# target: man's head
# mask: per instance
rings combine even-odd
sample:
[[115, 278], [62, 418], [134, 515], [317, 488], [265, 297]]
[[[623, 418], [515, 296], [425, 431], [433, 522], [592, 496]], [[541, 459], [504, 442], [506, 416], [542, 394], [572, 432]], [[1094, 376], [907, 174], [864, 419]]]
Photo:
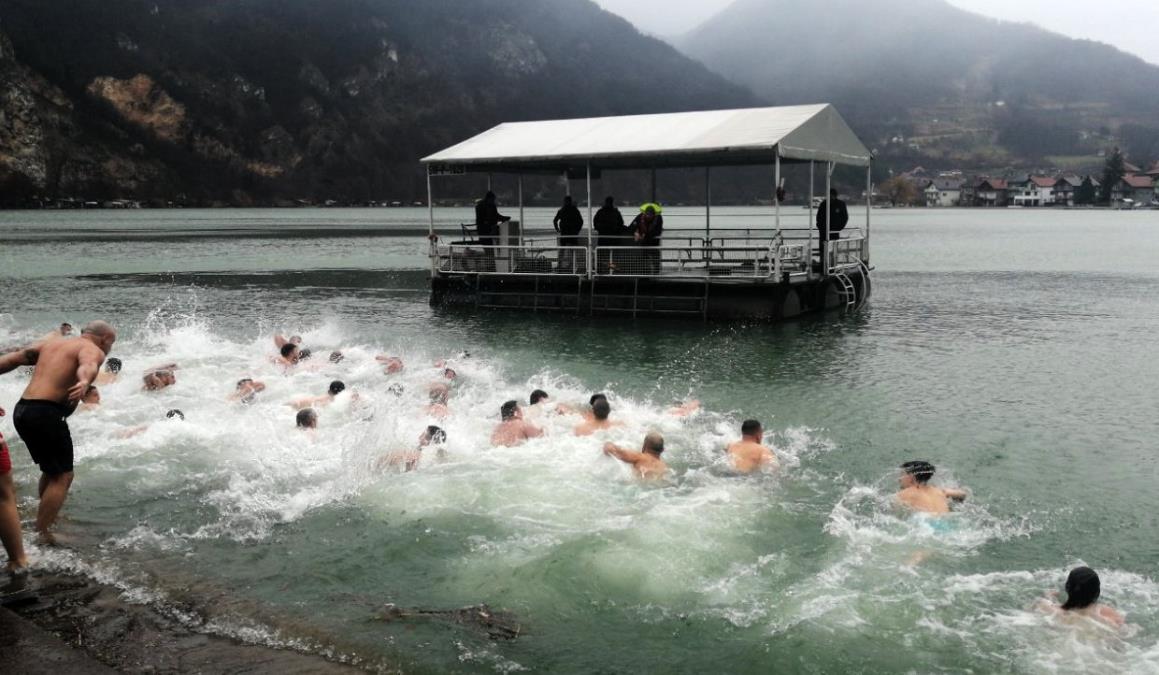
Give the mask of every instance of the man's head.
[[496, 195], [492, 191], [488, 191], [485, 195], [483, 201], [489, 204], [496, 202]]
[[122, 361], [117, 358], [110, 358], [106, 360], [105, 368], [106, 372], [115, 374], [120, 372], [122, 368]]
[[610, 196], [607, 196], [604, 201], [604, 206], [609, 208], [614, 207], [614, 197]]
[[292, 342], [288, 342], [280, 348], [281, 357], [291, 361], [297, 361], [299, 354], [299, 349], [298, 345]]
[[605, 399], [598, 399], [592, 406], [592, 413], [596, 420], [605, 421], [608, 419], [611, 410], [609, 402]]
[[312, 357], [312, 353], [310, 349], [301, 349], [297, 355], [297, 360], [301, 361], [309, 359]]
[[336, 380], [331, 382], [328, 388], [328, 394], [332, 397], [336, 396], [342, 392], [346, 389], [346, 385], [341, 381]]
[[455, 370], [449, 367], [444, 369], [443, 373], [443, 377], [448, 380], [454, 380], [457, 378], [457, 374]]
[[253, 382], [252, 378], [243, 378], [237, 382], [236, 389], [240, 391], [247, 389], [249, 389]]
[[600, 393], [596, 393], [591, 395], [589, 399], [589, 406], [594, 406], [597, 401], [601, 399], [607, 400], [606, 394]]
[[1073, 569], [1069, 574], [1065, 586], [1068, 598], [1061, 608], [1067, 610], [1087, 608], [1097, 602], [1101, 594], [1101, 583], [1097, 574], [1093, 569], [1084, 566]]
[[546, 400], [550, 397], [546, 392], [540, 389], [535, 389], [530, 395], [529, 401], [531, 405], [535, 405], [542, 401]]
[[336, 364], [342, 362], [344, 359], [344, 355], [339, 351], [332, 351], [329, 357], [329, 361]]
[[763, 429], [761, 424], [759, 421], [750, 419], [743, 422], [741, 428], [741, 432], [743, 437], [754, 440], [759, 443], [763, 437]]
[[318, 418], [316, 411], [311, 408], [306, 408], [299, 411], [296, 416], [296, 426], [301, 429], [313, 429], [317, 428]]
[[564, 197], [563, 204], [565, 207], [569, 207], [573, 205], [573, 199], [570, 195]]
[[184, 421], [185, 417], [183, 413], [180, 409], [172, 409], [166, 412], [166, 419], [171, 420], [175, 419], [179, 421]]
[[445, 384], [436, 384], [431, 387], [429, 391], [430, 400], [432, 404], [446, 404], [449, 399], [450, 390]]
[[838, 197], [838, 192], [836, 188], [831, 188], [829, 194], [831, 199], [837, 199]]
[[300, 345], [302, 342], [302, 337], [298, 335], [294, 335], [289, 338], [288, 342], [295, 345]]
[[445, 431], [439, 427], [434, 425], [429, 425], [419, 437], [419, 444], [420, 448], [430, 445], [441, 445], [445, 443], [447, 436]]
[[397, 357], [389, 357], [385, 362], [384, 371], [388, 374], [393, 374], [402, 371], [404, 367], [403, 361]]
[[99, 405], [101, 402], [101, 396], [97, 386], [90, 386], [86, 391], [82, 398], [83, 403], [91, 405]]
[[935, 471], [935, 466], [926, 461], [915, 460], [905, 462], [900, 466], [903, 472], [900, 480], [902, 487], [912, 487], [918, 485], [925, 485], [933, 478]]
[[110, 352], [112, 347], [116, 340], [116, 332], [111, 325], [104, 321], [97, 320], [88, 323], [81, 329], [81, 336], [89, 339], [106, 354]]
[[69, 323], [65, 322], [60, 325], [60, 335], [65, 336], [71, 335], [73, 331], [73, 326]]
[[401, 397], [405, 391], [405, 387], [400, 383], [395, 382], [391, 384], [387, 389], [388, 392], [397, 397]]
[[646, 222], [650, 222], [655, 219], [657, 213], [655, 207], [651, 205], [648, 205], [643, 208], [642, 212], [643, 218]]
[[511, 400], [504, 403], [501, 407], [501, 418], [504, 422], [521, 418], [521, 411], [518, 402], [514, 400]]
[[649, 454], [659, 457], [664, 452], [664, 437], [658, 432], [653, 431], [647, 434], [644, 440], [642, 451]]

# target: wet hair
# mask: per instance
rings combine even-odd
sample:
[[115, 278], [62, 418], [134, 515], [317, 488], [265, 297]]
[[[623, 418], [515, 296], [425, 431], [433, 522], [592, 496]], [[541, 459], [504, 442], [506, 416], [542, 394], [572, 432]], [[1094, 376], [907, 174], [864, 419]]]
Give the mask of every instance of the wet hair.
[[392, 394], [396, 396], [401, 397], [405, 391], [405, 387], [400, 383], [396, 382], [387, 387], [387, 391]]
[[448, 379], [454, 379], [458, 376], [455, 370], [451, 368], [445, 368], [443, 372], [444, 377]]
[[905, 471], [908, 475], [913, 476], [919, 484], [924, 484], [933, 478], [935, 471], [935, 466], [926, 461], [915, 460], [906, 462], [901, 465], [901, 469]]
[[346, 389], [346, 385], [341, 381], [336, 380], [331, 382], [328, 389], [328, 393], [332, 396], [336, 396], [337, 395]]
[[1084, 566], [1076, 568], [1070, 572], [1065, 584], [1065, 589], [1067, 593], [1067, 601], [1061, 605], [1061, 609], [1066, 610], [1083, 609], [1092, 605], [1098, 600], [1101, 594], [1101, 584], [1097, 573], [1089, 567]]
[[762, 425], [758, 420], [752, 419], [744, 421], [741, 426], [741, 431], [742, 435], [747, 436], [755, 435], [757, 433], [762, 430]]
[[501, 407], [501, 419], [505, 421], [513, 419], [518, 408], [518, 402], [514, 400], [511, 400], [504, 403]]
[[434, 404], [445, 404], [449, 398], [450, 391], [445, 385], [434, 385], [429, 391], [429, 399]]
[[435, 425], [431, 425], [426, 428], [426, 433], [429, 438], [431, 443], [436, 444], [441, 444], [446, 442], [447, 436], [446, 432], [441, 428]]
[[306, 360], [312, 357], [312, 353], [310, 349], [302, 349], [299, 351], [298, 358], [300, 360]]
[[610, 405], [606, 399], [599, 399], [593, 404], [592, 408], [593, 416], [598, 420], [603, 421], [607, 419], [611, 411]]
[[299, 411], [296, 416], [296, 425], [300, 428], [310, 428], [316, 426], [317, 418], [317, 413], [311, 408], [306, 408]]
[[345, 359], [344, 355], [339, 351], [333, 351], [329, 356], [329, 361], [332, 363], [339, 363]]
[[71, 323], [66, 322], [62, 322], [60, 327], [62, 328], [62, 329], [66, 327], [70, 329], [74, 328], [73, 327]]
[[600, 393], [594, 393], [589, 399], [589, 405], [592, 406], [600, 399], [607, 400], [606, 394]]
[[540, 389], [536, 389], [530, 394], [530, 398], [529, 400], [531, 405], [534, 405], [538, 403], [542, 400], [549, 398], [549, 395], [544, 391]]
[[166, 412], [166, 419], [170, 419], [177, 418], [182, 421], [186, 420], [183, 412], [179, 409], [172, 409]]
[[653, 452], [658, 455], [664, 452], [664, 437], [658, 432], [651, 432], [646, 435], [643, 445], [645, 452]]
[[240, 390], [244, 386], [247, 384], [253, 383], [253, 378], [243, 378], [237, 382], [236, 388]]
[[122, 368], [122, 361], [118, 358], [113, 358], [107, 359], [105, 368], [107, 372], [114, 373], [118, 373]]
[[291, 342], [288, 342], [280, 348], [280, 353], [283, 358], [289, 358], [290, 356], [298, 347], [297, 345]]

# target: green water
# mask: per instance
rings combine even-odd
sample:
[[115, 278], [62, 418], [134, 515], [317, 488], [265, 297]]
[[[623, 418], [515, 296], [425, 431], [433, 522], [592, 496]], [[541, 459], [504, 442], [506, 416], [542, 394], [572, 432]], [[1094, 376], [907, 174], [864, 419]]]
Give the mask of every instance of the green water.
[[[32, 551], [44, 566], [78, 570], [121, 585], [132, 599], [167, 607], [205, 630], [421, 672], [1159, 672], [1159, 527], [1155, 513], [1158, 364], [1152, 344], [1159, 325], [1159, 213], [885, 210], [874, 214], [875, 296], [860, 314], [815, 318], [780, 326], [449, 312], [427, 306], [424, 210], [347, 210], [0, 213], [0, 344], [17, 343], [65, 320], [111, 319], [123, 332], [113, 354], [125, 360], [125, 379], [106, 388], [103, 409], [72, 418], [79, 467], [64, 529], [79, 539], [75, 552]], [[501, 403], [538, 387], [573, 404], [605, 390], [625, 427], [608, 438], [632, 446], [651, 428], [664, 432], [675, 479], [667, 488], [641, 487], [598, 451], [601, 440], [570, 437], [575, 418], [546, 417], [549, 437], [509, 451], [486, 447]], [[383, 451], [409, 446], [425, 424], [423, 390], [449, 357], [461, 376], [450, 403], [449, 460], [407, 475], [379, 475], [369, 468]], [[894, 512], [889, 503], [900, 461], [933, 460], [944, 483], [965, 485], [973, 493], [948, 534]], [[1127, 613], [1130, 626], [1121, 633], [1063, 626], [1031, 607], [1081, 561], [1100, 570], [1106, 602]], [[522, 631], [515, 641], [493, 641], [477, 629], [440, 620], [382, 623], [371, 618], [388, 601], [401, 607], [452, 608], [483, 603], [511, 612]], [[719, 455], [747, 416], [762, 419], [785, 468], [776, 476], [729, 477]], [[319, 355], [343, 348], [344, 364], [284, 376], [269, 362], [275, 330], [301, 333]], [[325, 409], [316, 438], [295, 432], [287, 399], [319, 393], [337, 377], [362, 396]], [[33, 513], [34, 469], [6, 417], [0, 429], [11, 441], [24, 514]], [[141, 393], [135, 379], [147, 365], [179, 361], [179, 385], [158, 394]], [[385, 351], [405, 358], [403, 397], [391, 396], [371, 356]], [[244, 409], [225, 401], [234, 380], [257, 376], [269, 385], [256, 405]], [[24, 383], [15, 373], [0, 378], [0, 404], [11, 409]], [[702, 400], [703, 411], [685, 421], [666, 414], [673, 401]], [[737, 227], [769, 220], [755, 211], [720, 209]], [[466, 212], [440, 212], [439, 229], [453, 234]], [[673, 222], [697, 227], [698, 212], [672, 210]], [[157, 421], [172, 406], [186, 411], [185, 424]], [[117, 432], [143, 423], [149, 430], [125, 440]]]

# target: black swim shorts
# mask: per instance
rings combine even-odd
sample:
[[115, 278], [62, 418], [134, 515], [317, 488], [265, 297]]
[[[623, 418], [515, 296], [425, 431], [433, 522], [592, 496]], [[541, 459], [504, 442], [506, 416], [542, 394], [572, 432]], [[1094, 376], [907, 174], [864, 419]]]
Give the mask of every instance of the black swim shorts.
[[33, 460], [45, 475], [53, 476], [73, 471], [74, 457], [73, 443], [66, 419], [74, 408], [53, 401], [20, 399], [13, 411], [13, 421], [15, 429], [26, 445]]

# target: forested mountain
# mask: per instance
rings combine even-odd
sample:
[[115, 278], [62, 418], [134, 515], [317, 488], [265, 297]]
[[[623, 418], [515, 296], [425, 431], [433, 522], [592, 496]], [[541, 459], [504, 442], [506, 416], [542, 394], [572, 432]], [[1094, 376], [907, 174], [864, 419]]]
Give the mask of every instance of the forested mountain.
[[501, 121], [731, 107], [759, 103], [749, 93], [586, 0], [4, 0], [0, 5], [0, 199], [12, 204], [32, 195], [171, 199], [182, 194], [189, 203], [253, 203], [303, 198], [349, 200], [425, 198], [425, 183], [417, 158]]
[[[971, 164], [1095, 161], [1096, 151], [1121, 142], [1138, 161], [1159, 158], [1159, 68], [1106, 45], [1063, 37], [1029, 25], [998, 22], [955, 8], [943, 0], [737, 0], [732, 6], [676, 42], [683, 51], [776, 104], [828, 101], [835, 103], [852, 125], [886, 157], [909, 154]], [[1079, 8], [1059, 4], [1059, 11], [1087, 11], [1093, 20], [1130, 21], [1130, 17], [1104, 17], [1096, 4]]]

